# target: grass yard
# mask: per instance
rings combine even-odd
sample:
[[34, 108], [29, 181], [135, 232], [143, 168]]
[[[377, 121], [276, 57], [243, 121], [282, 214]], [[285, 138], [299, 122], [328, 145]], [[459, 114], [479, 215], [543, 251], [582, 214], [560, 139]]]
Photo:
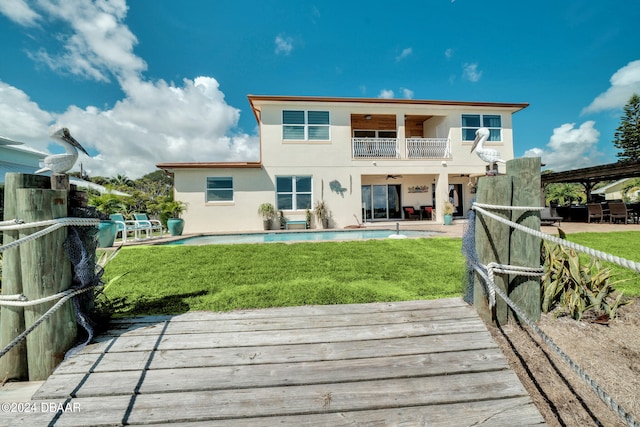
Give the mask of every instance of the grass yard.
[[[337, 304], [429, 299], [461, 296], [463, 291], [464, 260], [461, 251], [461, 239], [442, 238], [379, 240], [322, 243], [210, 245], [204, 246], [146, 246], [125, 248], [107, 265], [105, 280], [121, 274], [126, 274], [108, 287], [105, 293], [115, 303], [117, 315], [172, 314], [196, 310], [226, 311], [242, 308], [259, 308], [319, 304]], [[609, 233], [579, 233], [567, 235], [571, 241], [635, 261], [640, 261], [640, 232], [613, 232]], [[615, 287], [627, 296], [640, 296], [640, 276], [631, 270], [603, 262], [603, 266], [612, 268]]]
[[461, 239], [429, 238], [430, 239], [378, 240], [318, 243], [213, 245], [199, 246], [151, 246], [123, 248], [118, 256], [107, 265], [105, 280], [121, 274], [127, 273], [108, 287], [105, 293], [115, 304], [119, 315], [166, 314], [181, 313], [192, 310], [226, 311], [241, 308], [259, 308], [313, 304], [337, 304], [445, 298], [462, 295], [464, 262], [461, 252]]

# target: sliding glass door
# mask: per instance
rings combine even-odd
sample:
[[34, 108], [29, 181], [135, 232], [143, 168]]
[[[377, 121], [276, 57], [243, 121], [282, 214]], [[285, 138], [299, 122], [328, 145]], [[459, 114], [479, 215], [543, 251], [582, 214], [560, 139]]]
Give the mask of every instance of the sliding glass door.
[[361, 189], [362, 195], [363, 220], [366, 221], [376, 220], [401, 219], [401, 201], [400, 197], [401, 191], [401, 185], [388, 185], [363, 185]]

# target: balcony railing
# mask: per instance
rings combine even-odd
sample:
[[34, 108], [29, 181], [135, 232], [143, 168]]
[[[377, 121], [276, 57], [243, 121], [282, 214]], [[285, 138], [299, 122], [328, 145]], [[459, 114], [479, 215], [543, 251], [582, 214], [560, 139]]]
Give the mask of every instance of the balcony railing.
[[352, 154], [353, 158], [387, 158], [389, 159], [400, 158], [400, 152], [397, 138], [352, 138]]
[[[352, 157], [355, 159], [372, 158], [381, 159], [401, 159], [399, 142], [397, 138], [352, 138]], [[450, 143], [448, 138], [409, 138], [405, 140], [405, 149], [404, 158], [409, 159], [446, 159], [451, 157]]]
[[450, 143], [448, 138], [408, 138], [406, 141], [406, 158], [413, 159], [442, 159], [451, 157]]

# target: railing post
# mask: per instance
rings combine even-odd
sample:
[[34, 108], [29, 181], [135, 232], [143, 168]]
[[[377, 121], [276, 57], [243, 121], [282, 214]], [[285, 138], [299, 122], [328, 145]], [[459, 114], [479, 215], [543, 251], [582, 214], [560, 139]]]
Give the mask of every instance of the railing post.
[[[49, 188], [50, 184], [49, 177], [37, 175], [8, 173], [5, 175], [4, 202], [4, 220], [23, 219], [21, 214], [17, 209], [16, 190], [26, 188]], [[23, 280], [21, 266], [20, 248], [16, 247], [3, 252], [2, 295], [16, 295], [23, 294]], [[4, 380], [28, 380], [27, 348], [26, 342], [22, 341], [0, 359], [0, 378]], [[4, 348], [25, 330], [24, 308], [15, 306], [1, 306], [0, 311], [0, 348]], [[8, 244], [19, 239], [19, 231], [3, 231], [3, 244]]]
[[[494, 262], [508, 265], [509, 259], [509, 248], [510, 226], [479, 214], [476, 217], [475, 232], [476, 249], [480, 263], [484, 265]], [[501, 176], [486, 176], [478, 179], [477, 194], [477, 202], [493, 205], [511, 205], [512, 176]], [[483, 320], [488, 323], [506, 324], [508, 316], [508, 307], [502, 299], [497, 296], [494, 311], [490, 309], [486, 295], [483, 279], [475, 274], [474, 293], [474, 306]], [[494, 280], [497, 287], [507, 293], [508, 283], [507, 277], [503, 275], [495, 275]], [[507, 210], [497, 210], [491, 212], [510, 220], [511, 212]]]
[[[512, 200], [512, 206], [538, 206], [540, 201], [541, 185], [541, 162], [539, 157], [530, 157], [511, 160], [507, 162], [507, 175], [512, 176], [514, 189]], [[511, 300], [521, 308], [532, 321], [539, 321], [541, 311], [540, 278], [518, 275], [510, 277], [509, 287], [510, 291], [509, 295]], [[539, 238], [527, 233], [514, 229], [511, 234], [510, 245], [510, 265], [537, 267], [540, 265], [540, 248], [541, 242]], [[512, 221], [535, 230], [540, 231], [540, 211], [512, 211]]]

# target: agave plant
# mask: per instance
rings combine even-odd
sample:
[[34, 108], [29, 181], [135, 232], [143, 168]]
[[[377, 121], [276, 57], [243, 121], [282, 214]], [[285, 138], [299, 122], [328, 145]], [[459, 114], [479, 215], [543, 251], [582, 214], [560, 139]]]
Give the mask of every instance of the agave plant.
[[618, 307], [627, 303], [622, 301], [622, 292], [614, 297], [615, 288], [610, 281], [611, 275], [611, 270], [607, 268], [602, 268], [599, 261], [592, 258], [587, 264], [582, 261], [576, 251], [556, 244], [551, 244], [545, 241], [543, 244], [542, 259], [545, 269], [542, 279], [541, 306], [542, 311], [546, 313], [558, 307], [576, 320], [581, 320], [587, 311], [592, 310], [598, 315], [606, 315], [610, 319], [615, 317]]

